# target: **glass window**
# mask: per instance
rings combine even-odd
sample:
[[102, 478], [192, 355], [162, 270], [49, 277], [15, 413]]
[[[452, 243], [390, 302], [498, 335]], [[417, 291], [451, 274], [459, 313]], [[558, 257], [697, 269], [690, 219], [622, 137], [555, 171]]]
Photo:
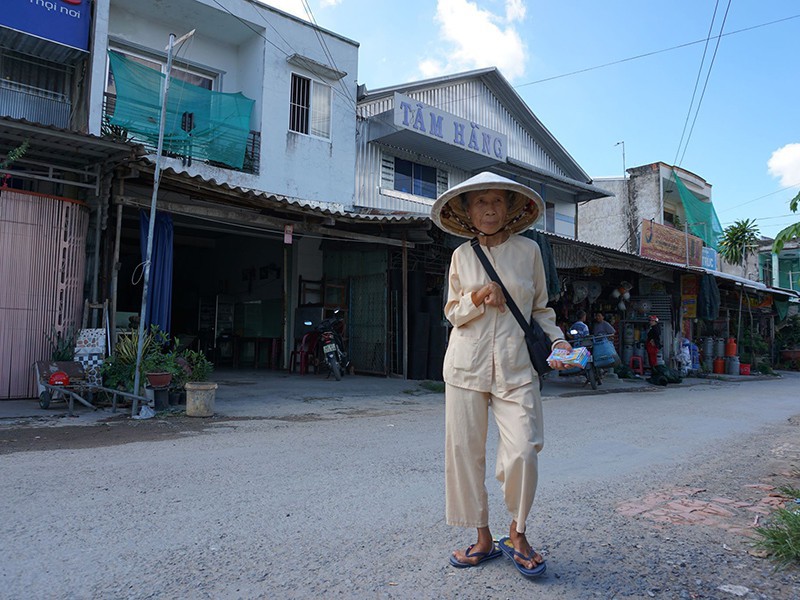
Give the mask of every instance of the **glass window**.
[[555, 232], [555, 204], [550, 202], [545, 202], [545, 231], [550, 232]]
[[437, 197], [437, 169], [432, 167], [395, 157], [395, 173], [394, 190], [399, 191], [434, 199]]
[[291, 86], [290, 109], [290, 117], [289, 130], [297, 132], [326, 138], [330, 138], [331, 128], [331, 87], [326, 85], [292, 73]]

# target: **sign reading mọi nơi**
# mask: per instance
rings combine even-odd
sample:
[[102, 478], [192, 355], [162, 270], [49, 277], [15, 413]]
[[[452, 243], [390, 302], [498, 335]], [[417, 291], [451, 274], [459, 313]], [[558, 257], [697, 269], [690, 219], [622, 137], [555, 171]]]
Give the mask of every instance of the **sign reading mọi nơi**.
[[507, 154], [507, 136], [476, 123], [428, 105], [400, 93], [394, 93], [394, 124], [397, 128], [408, 129], [451, 145], [491, 158], [500, 162], [505, 162]]
[[91, 16], [91, 0], [5, 0], [0, 11], [0, 25], [25, 33], [84, 51], [88, 51]]

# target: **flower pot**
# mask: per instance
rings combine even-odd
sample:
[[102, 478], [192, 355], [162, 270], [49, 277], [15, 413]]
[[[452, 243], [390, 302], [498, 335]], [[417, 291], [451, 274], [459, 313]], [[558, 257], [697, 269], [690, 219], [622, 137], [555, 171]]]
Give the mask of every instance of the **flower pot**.
[[146, 373], [145, 376], [151, 388], [163, 388], [168, 387], [171, 382], [172, 374], [168, 372], [162, 372], [158, 373], [155, 372], [151, 373]]
[[215, 392], [217, 388], [217, 384], [212, 382], [188, 382], [185, 384], [186, 394], [186, 412], [187, 416], [198, 417], [206, 417], [213, 416], [214, 412], [215, 398]]

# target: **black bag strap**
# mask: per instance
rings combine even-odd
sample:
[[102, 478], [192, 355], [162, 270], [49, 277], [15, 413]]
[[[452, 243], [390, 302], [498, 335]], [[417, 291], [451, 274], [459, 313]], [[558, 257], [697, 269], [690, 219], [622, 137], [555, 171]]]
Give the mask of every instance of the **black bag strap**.
[[532, 340], [536, 339], [535, 333], [530, 326], [528, 321], [524, 317], [506, 288], [481, 247], [478, 238], [473, 238], [470, 243], [472, 247], [491, 280], [497, 283], [500, 287], [505, 297], [507, 305], [523, 330], [526, 336]]

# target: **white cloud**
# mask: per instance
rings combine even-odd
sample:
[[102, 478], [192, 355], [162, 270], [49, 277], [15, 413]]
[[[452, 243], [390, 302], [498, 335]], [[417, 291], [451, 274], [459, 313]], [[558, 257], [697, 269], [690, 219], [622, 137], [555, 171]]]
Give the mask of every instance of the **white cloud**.
[[427, 77], [473, 69], [496, 66], [510, 81], [524, 74], [527, 57], [526, 47], [515, 26], [525, 19], [526, 8], [523, 0], [505, 0], [505, 14], [499, 15], [479, 7], [477, 2], [466, 0], [437, 0], [436, 20], [439, 24], [439, 34], [442, 44], [437, 44], [436, 57], [424, 57], [418, 66], [423, 75]]
[[790, 143], [774, 151], [767, 163], [769, 173], [774, 177], [778, 177], [782, 186], [787, 187], [800, 184], [800, 143]]
[[340, 4], [342, 0], [321, 0], [320, 5], [322, 7], [331, 7], [336, 6]]

